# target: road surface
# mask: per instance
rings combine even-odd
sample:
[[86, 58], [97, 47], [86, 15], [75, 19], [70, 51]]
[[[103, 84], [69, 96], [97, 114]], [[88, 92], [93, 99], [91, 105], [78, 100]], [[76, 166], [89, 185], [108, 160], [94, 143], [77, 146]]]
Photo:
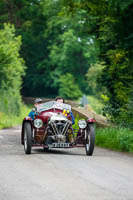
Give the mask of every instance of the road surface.
[[24, 152], [23, 147], [20, 143], [20, 127], [14, 127], [16, 128], [1, 130], [0, 133], [0, 200], [47, 200], [117, 200], [133, 200], [133, 156], [98, 148], [96, 148], [92, 157], [86, 157], [84, 148], [77, 148], [65, 150], [51, 150], [45, 153], [42, 149], [34, 148], [31, 155], [25, 155]]

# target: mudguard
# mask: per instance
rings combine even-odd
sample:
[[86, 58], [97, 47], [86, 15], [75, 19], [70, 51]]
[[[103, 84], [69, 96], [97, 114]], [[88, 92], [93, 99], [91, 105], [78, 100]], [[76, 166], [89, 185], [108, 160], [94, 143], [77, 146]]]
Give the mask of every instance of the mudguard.
[[88, 118], [87, 121], [87, 123], [95, 123], [97, 121], [93, 118]]

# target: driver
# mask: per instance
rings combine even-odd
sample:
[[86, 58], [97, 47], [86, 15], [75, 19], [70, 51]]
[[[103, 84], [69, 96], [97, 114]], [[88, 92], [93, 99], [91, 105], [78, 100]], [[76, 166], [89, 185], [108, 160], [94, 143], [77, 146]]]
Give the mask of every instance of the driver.
[[[64, 98], [60, 97], [56, 97], [55, 101], [61, 103], [65, 103], [65, 102]], [[70, 112], [70, 114], [72, 121], [72, 125], [76, 123], [75, 122], [74, 116], [72, 112]]]
[[[34, 102], [34, 106], [36, 109], [38, 105], [42, 103], [42, 99], [38, 98], [37, 99], [36, 98]], [[33, 108], [29, 114], [28, 116], [31, 118], [33, 119], [31, 120], [34, 120], [35, 114], [35, 109]]]

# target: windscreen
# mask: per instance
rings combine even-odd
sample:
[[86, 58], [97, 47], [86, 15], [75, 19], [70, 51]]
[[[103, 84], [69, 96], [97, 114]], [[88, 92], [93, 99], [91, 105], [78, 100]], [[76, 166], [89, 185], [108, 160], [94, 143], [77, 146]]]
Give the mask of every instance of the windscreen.
[[51, 102], [42, 103], [44, 104], [39, 104], [37, 107], [37, 112], [40, 112], [45, 111], [51, 109], [55, 109], [53, 108], [63, 110], [65, 109], [70, 111], [71, 113], [71, 106], [67, 104], [61, 103], [54, 101], [49, 101]]

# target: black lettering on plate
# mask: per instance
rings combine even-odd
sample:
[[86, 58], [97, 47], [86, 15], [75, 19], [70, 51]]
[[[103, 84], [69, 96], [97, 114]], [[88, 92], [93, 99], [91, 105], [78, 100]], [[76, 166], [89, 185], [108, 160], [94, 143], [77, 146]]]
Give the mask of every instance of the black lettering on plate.
[[68, 143], [55, 143], [47, 145], [51, 148], [69, 148], [70, 146], [70, 144]]

